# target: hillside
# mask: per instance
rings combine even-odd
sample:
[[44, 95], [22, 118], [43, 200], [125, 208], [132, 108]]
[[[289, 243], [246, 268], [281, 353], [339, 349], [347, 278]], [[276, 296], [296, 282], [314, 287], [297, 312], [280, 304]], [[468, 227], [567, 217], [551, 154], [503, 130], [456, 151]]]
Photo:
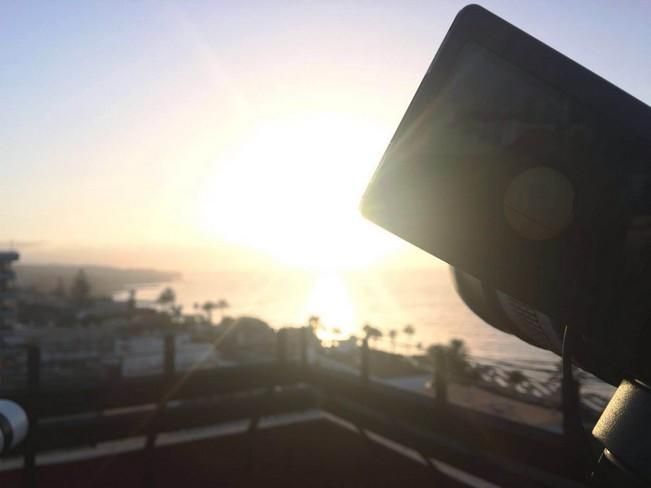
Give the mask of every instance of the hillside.
[[73, 266], [69, 265], [43, 264], [18, 264], [14, 266], [17, 274], [17, 284], [21, 287], [28, 287], [47, 292], [53, 290], [57, 285], [59, 279], [63, 280], [64, 286], [68, 288], [76, 274], [80, 269], [84, 270], [91, 284], [93, 295], [108, 295], [119, 290], [123, 290], [135, 285], [167, 282], [179, 279], [181, 274], [174, 271], [165, 271], [150, 269], [127, 269], [88, 265]]

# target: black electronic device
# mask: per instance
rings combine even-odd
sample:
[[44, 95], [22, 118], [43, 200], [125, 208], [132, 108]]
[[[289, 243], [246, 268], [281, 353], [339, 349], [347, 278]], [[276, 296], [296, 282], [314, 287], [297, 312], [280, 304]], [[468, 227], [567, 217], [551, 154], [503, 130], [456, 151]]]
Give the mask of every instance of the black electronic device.
[[593, 432], [604, 448], [593, 481], [606, 486], [651, 486], [651, 438], [647, 427], [651, 409], [651, 199], [651, 108], [578, 64], [482, 8], [472, 5], [459, 12], [408, 108], [363, 197], [361, 211], [370, 220], [452, 265], [457, 291], [469, 307], [489, 324], [563, 356], [563, 388], [566, 434], [573, 439], [568, 457], [589, 448], [583, 438], [577, 398], [571, 374], [571, 361], [619, 387]]
[[[623, 377], [651, 380], [651, 216], [651, 108], [603, 79], [479, 6], [468, 6], [458, 14], [421, 83], [365, 193], [361, 208], [368, 219], [454, 266], [462, 298], [491, 324], [559, 354], [564, 325], [578, 330], [574, 356], [578, 364], [616, 386]], [[481, 293], [464, 293], [473, 288]]]

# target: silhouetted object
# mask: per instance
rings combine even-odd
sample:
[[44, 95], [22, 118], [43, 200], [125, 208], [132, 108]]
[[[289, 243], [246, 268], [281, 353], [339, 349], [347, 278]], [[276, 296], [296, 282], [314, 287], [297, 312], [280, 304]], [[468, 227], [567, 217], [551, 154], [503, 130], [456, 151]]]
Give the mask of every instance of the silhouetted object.
[[65, 285], [63, 278], [59, 277], [58, 276], [55, 288], [52, 291], [52, 295], [58, 298], [62, 299], [66, 298], [67, 295]]
[[183, 305], [173, 305], [171, 308], [170, 312], [173, 320], [177, 323], [181, 323], [183, 319]]
[[397, 331], [395, 329], [391, 329], [388, 334], [391, 344], [392, 348], [392, 352], [395, 352], [396, 340], [397, 335]]
[[464, 341], [458, 338], [450, 339], [449, 345], [445, 351], [447, 358], [447, 366], [450, 372], [459, 378], [465, 378], [469, 372], [470, 366], [468, 362], [468, 351]]
[[[162, 271], [147, 269], [114, 268], [104, 266], [84, 265], [83, 270], [91, 280], [93, 296], [107, 296], [112, 294], [117, 290], [127, 290], [136, 283], [162, 284], [171, 282], [179, 278], [180, 274], [176, 272]], [[22, 264], [15, 267], [19, 278], [20, 288], [27, 289], [49, 294], [57, 288], [57, 284], [59, 277], [63, 280], [67, 294], [70, 286], [80, 268], [72, 265], [58, 264]]]
[[216, 331], [218, 335], [217, 348], [230, 357], [238, 357], [244, 354], [252, 354], [256, 357], [272, 353], [276, 339], [274, 330], [265, 322], [257, 318], [244, 316], [236, 319], [228, 318], [224, 318], [220, 324], [216, 326]]
[[312, 331], [316, 333], [322, 326], [319, 316], [314, 315], [309, 317], [308, 322], [308, 326]]
[[308, 334], [312, 331], [307, 327], [300, 327], [300, 359], [302, 367], [308, 367]]
[[223, 299], [221, 299], [217, 301], [215, 305], [215, 309], [220, 310], [222, 315], [221, 316], [222, 321], [224, 317], [224, 311], [228, 308], [230, 308], [230, 304], [227, 300]]
[[535, 345], [560, 354], [565, 325], [578, 330], [573, 359], [578, 365], [616, 386], [624, 377], [651, 381], [651, 330], [646, 326], [651, 312], [651, 226], [651, 109], [588, 70], [478, 6], [468, 6], [458, 14], [402, 120], [363, 198], [362, 211], [370, 220], [454, 266], [463, 300], [490, 324]]
[[280, 365], [286, 365], [288, 358], [287, 329], [281, 329], [276, 332], [277, 347], [276, 345], [276, 359]]
[[36, 454], [39, 448], [39, 431], [38, 426], [39, 422], [37, 401], [38, 401], [40, 386], [40, 378], [41, 356], [39, 348], [34, 345], [30, 345], [27, 349], [27, 388], [28, 396], [26, 405], [25, 405], [28, 418], [29, 430], [25, 442], [24, 466], [23, 469], [22, 484], [23, 488], [36, 488], [38, 484], [37, 475]]
[[171, 334], [165, 336], [164, 343], [164, 352], [163, 373], [164, 377], [169, 380], [172, 378], [175, 372], [176, 355], [175, 350], [175, 336]]
[[411, 343], [412, 339], [415, 334], [415, 329], [413, 325], [409, 324], [408, 324], [403, 328], [403, 332], [409, 339], [410, 347], [412, 347]]
[[213, 311], [216, 307], [216, 303], [215, 303], [211, 301], [206, 301], [201, 307], [202, 309], [206, 314], [207, 319], [210, 324], [212, 324], [212, 313]]
[[136, 290], [132, 288], [129, 292], [127, 302], [128, 313], [131, 314], [136, 310], [137, 305]]
[[648, 420], [651, 409], [651, 389], [643, 383], [624, 381], [617, 390], [592, 432], [604, 447], [595, 472], [595, 479], [605, 484], [599, 486], [626, 487], [634, 488], [651, 486], [651, 426]]
[[69, 295], [70, 293], [70, 298], [73, 303], [78, 306], [83, 306], [88, 304], [91, 294], [91, 285], [86, 275], [85, 271], [81, 268], [77, 273], [71, 285]]
[[19, 254], [14, 251], [4, 251], [0, 253], [0, 330], [6, 328], [11, 328], [15, 325], [16, 319], [16, 312], [17, 305], [15, 295], [13, 290], [16, 273], [12, 268], [12, 264], [19, 259]]
[[376, 341], [381, 338], [382, 338], [383, 334], [381, 330], [369, 324], [365, 324], [363, 327], [363, 331], [366, 339], [370, 339], [374, 341]]
[[436, 404], [440, 406], [446, 406], [448, 397], [447, 391], [448, 377], [448, 355], [444, 346], [438, 345], [436, 346], [432, 346], [429, 351], [432, 359], [432, 363], [434, 367], [433, 382]]
[[507, 381], [510, 387], [514, 389], [528, 379], [522, 371], [517, 370], [513, 370], [508, 373], [507, 377]]
[[[336, 373], [316, 363], [309, 371], [290, 360], [283, 366], [272, 358], [267, 361], [208, 370], [182, 371], [169, 378], [170, 365], [163, 368], [167, 373], [152, 377], [129, 379], [78, 389], [72, 388], [54, 392], [44, 388], [36, 406], [42, 417], [39, 454], [61, 449], [87, 448], [90, 443], [103, 443], [163, 432], [184, 437], [193, 432], [203, 437], [203, 428], [211, 430], [218, 425], [232, 426], [234, 421], [257, 426], [255, 436], [232, 434], [196, 440], [161, 442], [152, 450], [123, 452], [117, 456], [68, 459], [61, 463], [40, 465], [38, 473], [41, 486], [142, 486], [144, 468], [147, 486], [174, 487], [210, 477], [211, 481], [195, 485], [205, 486], [216, 480], [227, 486], [239, 486], [243, 476], [258, 468], [285, 476], [298, 459], [292, 440], [303, 439], [301, 459], [309, 464], [298, 467], [296, 483], [307, 484], [324, 461], [318, 453], [326, 451], [347, 462], [328, 466], [328, 470], [340, 471], [341, 484], [355, 486], [365, 484], [386, 485], [374, 470], [388, 463], [392, 474], [398, 461], [381, 457], [381, 445], [368, 444], [371, 436], [366, 437], [368, 456], [376, 464], [359, 467], [360, 458], [351, 459], [350, 440], [322, 437], [302, 422], [291, 428], [292, 434], [281, 441], [269, 442], [264, 432], [282, 432], [286, 421], [293, 422], [298, 412], [322, 411], [355, 426], [341, 431], [356, 434], [370, 432], [501, 486], [571, 486], [576, 479], [563, 463], [565, 458], [559, 434], [507, 421], [471, 408], [455, 405], [433, 414], [431, 402], [398, 388], [378, 382], [362, 387], [347, 374]], [[173, 397], [174, 407], [152, 424], [150, 409], [132, 408], [161, 403]], [[18, 470], [1, 470], [0, 479], [2, 486], [17, 486], [22, 472]], [[411, 474], [405, 472], [402, 483], [411, 486], [431, 486], [432, 479], [416, 482]], [[259, 418], [282, 415], [281, 425], [270, 424], [269, 430], [258, 424]], [[171, 364], [171, 337], [166, 344], [165, 365]], [[302, 455], [311, 444], [318, 449], [312, 456]], [[466, 486], [448, 480], [439, 482], [441, 486]], [[422, 465], [400, 456], [413, 469]], [[264, 476], [255, 476], [256, 483], [245, 486], [259, 486]], [[288, 484], [279, 478], [269, 484]], [[106, 409], [112, 409], [109, 420], [105, 415]], [[203, 464], [193, 462], [199, 457], [205, 460]], [[393, 487], [401, 481], [391, 477]], [[247, 455], [254, 463], [245, 465]]]
[[146, 428], [147, 434], [143, 456], [144, 454], [143, 488], [155, 488], [156, 484], [156, 468], [154, 464], [154, 452], [156, 443], [156, 439], [166, 411], [167, 400], [173, 396], [175, 387], [174, 378], [176, 366], [176, 357], [175, 338], [172, 334], [165, 336], [163, 347], [163, 372], [159, 398], [154, 412], [149, 419]]
[[172, 287], [167, 287], [163, 289], [156, 300], [159, 305], [170, 308], [173, 307], [176, 302], [176, 294]]
[[[579, 414], [578, 389], [572, 374], [572, 361], [619, 388], [615, 403], [629, 393], [639, 399], [651, 398], [645, 386], [624, 380], [651, 382], [651, 333], [648, 324], [651, 314], [651, 141], [651, 109], [599, 77], [482, 8], [472, 4], [458, 14], [400, 124], [363, 198], [362, 209], [366, 217], [452, 265], [458, 292], [469, 307], [491, 325], [562, 356], [564, 424], [567, 441], [566, 454], [579, 471], [583, 465], [573, 454], [587, 444]], [[645, 450], [617, 463], [604, 451], [612, 466], [623, 466], [635, 459], [635, 475], [651, 483], [651, 441]], [[627, 411], [641, 425], [647, 425], [651, 404], [640, 401], [649, 409]], [[635, 429], [614, 429], [632, 445], [638, 441]], [[625, 405], [611, 404], [613, 411], [625, 410]], [[611, 421], [623, 422], [621, 415], [609, 415]]]
[[458, 381], [460, 380], [465, 381], [473, 377], [473, 368], [468, 360], [468, 350], [463, 340], [453, 337], [447, 345], [439, 344], [431, 345], [428, 350], [430, 357], [435, 358], [441, 355], [445, 357], [445, 368], [446, 374], [451, 376]]
[[[212, 324], [212, 314], [214, 310], [222, 310], [222, 315], [224, 310], [229, 307], [229, 303], [225, 299], [221, 299], [217, 301], [207, 301], [200, 307], [206, 314], [208, 322]], [[195, 304], [195, 308], [198, 308], [198, 304]], [[223, 321], [223, 315], [222, 316]]]
[[369, 382], [370, 359], [369, 340], [369, 335], [363, 338], [360, 353], [360, 378], [362, 385], [366, 386]]

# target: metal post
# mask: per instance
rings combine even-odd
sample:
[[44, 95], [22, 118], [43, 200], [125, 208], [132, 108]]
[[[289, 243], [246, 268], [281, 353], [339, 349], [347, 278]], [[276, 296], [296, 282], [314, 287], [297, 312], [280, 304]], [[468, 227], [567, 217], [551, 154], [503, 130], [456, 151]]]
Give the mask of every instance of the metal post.
[[303, 326], [300, 330], [300, 339], [301, 361], [301, 366], [305, 369], [308, 365], [308, 328]]
[[581, 423], [580, 383], [574, 377], [570, 370], [570, 374], [564, 372], [561, 389], [562, 395], [561, 395], [563, 434], [565, 446], [568, 470], [576, 472], [580, 476], [586, 476], [591, 471], [590, 446], [587, 440], [587, 436]]
[[580, 407], [579, 384], [571, 374], [570, 376], [563, 379], [561, 400], [562, 404], [563, 420], [563, 431], [567, 437], [577, 429], [573, 421], [574, 416]]
[[279, 329], [277, 333], [277, 347], [276, 351], [277, 355], [277, 360], [280, 365], [285, 365], [287, 361], [287, 329]]
[[29, 430], [27, 435], [22, 482], [23, 488], [36, 488], [38, 483], [37, 478], [36, 453], [38, 449], [38, 401], [40, 382], [40, 372], [41, 362], [39, 346], [31, 345], [27, 349], [27, 382], [28, 398], [26, 407], [28, 419]]
[[562, 373], [561, 394], [563, 417], [563, 425], [565, 449], [565, 459], [567, 463], [568, 472], [575, 472], [578, 476], [587, 477], [592, 470], [591, 447], [581, 419], [580, 386], [574, 375], [572, 357], [577, 338], [577, 330], [566, 327], [564, 333], [562, 351]]
[[369, 379], [369, 355], [370, 355], [368, 339], [369, 338], [365, 337], [362, 342], [361, 352], [360, 371], [360, 376], [361, 382], [364, 386], [368, 385]]
[[163, 354], [163, 374], [159, 399], [154, 413], [147, 426], [147, 437], [145, 445], [145, 451], [143, 486], [145, 488], [155, 488], [155, 481], [154, 450], [160, 422], [164, 414], [167, 398], [173, 385], [175, 370], [175, 336], [171, 334], [164, 337]]
[[448, 397], [447, 384], [447, 367], [446, 352], [443, 347], [438, 347], [433, 351], [434, 367], [434, 378], [433, 376], [436, 403], [441, 406], [446, 405]]
[[175, 370], [175, 335], [168, 335], [165, 337], [164, 348], [163, 373], [165, 380], [168, 380], [174, 376]]

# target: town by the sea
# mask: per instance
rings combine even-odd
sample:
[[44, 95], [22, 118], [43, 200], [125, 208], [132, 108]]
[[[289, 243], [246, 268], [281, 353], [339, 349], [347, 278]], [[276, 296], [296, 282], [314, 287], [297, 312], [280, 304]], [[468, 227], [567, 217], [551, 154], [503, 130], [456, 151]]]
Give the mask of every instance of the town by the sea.
[[[442, 265], [419, 269], [382, 269], [358, 271], [262, 271], [182, 272], [179, 280], [139, 287], [137, 291], [138, 302], [143, 306], [154, 305], [163, 288], [170, 287], [175, 290], [177, 303], [183, 306], [183, 314], [201, 313], [201, 305], [208, 301], [227, 300], [228, 308], [215, 311], [215, 323], [223, 317], [253, 316], [262, 319], [275, 329], [308, 325], [309, 317], [318, 316], [322, 325], [321, 338], [344, 339], [351, 336], [364, 337], [364, 325], [369, 324], [381, 331], [382, 337], [373, 342], [374, 347], [406, 355], [416, 354], [434, 344], [446, 344], [455, 339], [461, 339], [472, 358], [486, 364], [504, 363], [525, 368], [535, 376], [537, 367], [557, 367], [560, 358], [549, 351], [532, 346], [514, 336], [502, 332], [486, 324], [465, 305], [456, 292], [449, 267]], [[614, 389], [589, 374], [584, 383], [584, 389], [608, 396]], [[126, 290], [115, 294], [115, 299], [122, 300], [129, 294]], [[414, 334], [404, 334], [407, 324], [413, 327]]]
[[[358, 271], [251, 271], [183, 272], [179, 280], [137, 288], [138, 302], [147, 305], [154, 303], [163, 288], [170, 287], [175, 290], [177, 302], [183, 306], [183, 314], [190, 314], [206, 301], [227, 300], [229, 307], [215, 313], [230, 316], [252, 316], [262, 319], [274, 328], [305, 325], [310, 316], [318, 316], [326, 331], [336, 338], [352, 335], [363, 336], [362, 327], [368, 323], [382, 331], [384, 340], [377, 341], [389, 348], [388, 335], [392, 329], [397, 333], [394, 341], [397, 352], [420, 344], [424, 348], [432, 344], [445, 343], [454, 338], [463, 339], [473, 356], [496, 360], [554, 361], [559, 358], [549, 352], [529, 345], [517, 338], [490, 327], [469, 310], [456, 293], [448, 266], [443, 265], [425, 269]], [[407, 324], [411, 324], [415, 331], [412, 337], [402, 333]], [[127, 291], [115, 294], [115, 299], [125, 299]]]

